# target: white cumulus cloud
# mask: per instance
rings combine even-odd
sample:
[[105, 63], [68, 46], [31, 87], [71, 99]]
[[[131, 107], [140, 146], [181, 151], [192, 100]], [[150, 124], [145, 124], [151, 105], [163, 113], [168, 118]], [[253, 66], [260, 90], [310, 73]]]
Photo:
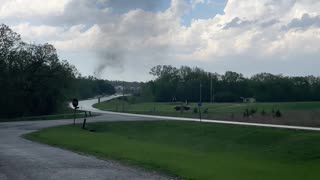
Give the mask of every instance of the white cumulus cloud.
[[[93, 54], [92, 58], [98, 60], [96, 70], [118, 68], [122, 68], [123, 76], [137, 72], [146, 75], [152, 65], [170, 63], [174, 65], [198, 64], [213, 71], [221, 71], [228, 70], [243, 71], [243, 67], [252, 67], [256, 63], [258, 68], [264, 61], [267, 66], [260, 69], [260, 71], [274, 71], [272, 64], [278, 63], [280, 67], [275, 73], [299, 74], [296, 69], [299, 65], [304, 64], [308, 72], [302, 70], [300, 74], [316, 73], [317, 71], [312, 64], [305, 63], [305, 56], [314, 61], [320, 57], [320, 1], [314, 0], [228, 0], [224, 12], [208, 19], [194, 19], [189, 26], [182, 24], [182, 18], [200, 3], [213, 3], [212, 1], [198, 0], [171, 0], [171, 4], [167, 9], [160, 11], [152, 11], [135, 8], [120, 14], [113, 14], [114, 9], [108, 0], [103, 1], [99, 0], [91, 1], [87, 0], [75, 1], [60, 0], [56, 1], [30, 1], [30, 6], [23, 7], [25, 2], [16, 0], [17, 1], [5, 1], [0, 7], [0, 19], [12, 16], [22, 16], [40, 15], [47, 16], [47, 21], [42, 24], [32, 24], [33, 19], [13, 26], [14, 30], [22, 34], [22, 37], [30, 41], [53, 43], [57, 48], [65, 54], [72, 53], [81, 53], [86, 52]], [[7, 8], [13, 6], [19, 7], [11, 11]], [[145, 75], [140, 75], [140, 79], [146, 79]], [[104, 75], [112, 76], [110, 72]], [[257, 72], [252, 70], [249, 74]], [[56, 22], [65, 22], [60, 24]]]

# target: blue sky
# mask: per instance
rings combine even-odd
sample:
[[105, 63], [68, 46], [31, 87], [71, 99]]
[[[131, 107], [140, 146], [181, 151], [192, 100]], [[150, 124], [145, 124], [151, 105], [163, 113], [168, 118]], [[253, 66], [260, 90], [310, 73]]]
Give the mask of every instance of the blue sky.
[[190, 25], [192, 19], [205, 19], [212, 18], [217, 14], [223, 14], [223, 11], [227, 2], [227, 0], [211, 0], [210, 3], [198, 4], [196, 8], [191, 10], [190, 12], [183, 17], [183, 23], [186, 25]]
[[[188, 27], [193, 19], [205, 19], [212, 18], [217, 14], [223, 14], [224, 7], [226, 6], [227, 0], [204, 0], [204, 3], [200, 3], [186, 14], [183, 16], [182, 23]], [[170, 7], [171, 0], [157, 0], [153, 1], [147, 0], [149, 1], [147, 4], [145, 0], [136, 0], [132, 1], [124, 0], [113, 0], [109, 5], [115, 9], [115, 14], [122, 14], [127, 12], [133, 9], [139, 8], [147, 11], [151, 11], [155, 12], [160, 11], [164, 11]], [[189, 3], [191, 3], [190, 0]]]

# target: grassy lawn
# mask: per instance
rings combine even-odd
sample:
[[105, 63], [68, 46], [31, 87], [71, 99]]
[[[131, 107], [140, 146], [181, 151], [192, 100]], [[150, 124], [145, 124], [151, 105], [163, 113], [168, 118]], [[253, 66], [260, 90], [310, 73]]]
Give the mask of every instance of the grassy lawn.
[[[23, 121], [35, 121], [48, 120], [52, 120], [69, 119], [73, 119], [74, 117], [74, 115], [72, 114], [57, 114], [55, 115], [43, 116], [27, 117], [11, 119], [0, 119], [0, 122], [6, 122]], [[85, 117], [84, 113], [81, 113], [76, 115], [76, 118], [83, 118]], [[97, 116], [93, 114], [91, 117], [95, 116]]]
[[83, 131], [79, 127], [67, 126], [57, 127], [46, 129], [26, 135], [27, 139], [38, 141], [44, 143], [94, 155], [102, 158], [118, 160], [126, 164], [141, 166], [147, 169], [158, 170], [174, 176], [178, 176], [186, 179], [219, 180], [283, 180], [287, 179], [294, 180], [313, 180], [319, 178], [320, 158], [320, 133], [257, 127], [250, 127], [190, 122], [162, 121], [155, 122], [129, 122], [97, 123], [89, 125], [91, 129], [95, 129], [97, 132]]
[[[256, 108], [261, 111], [264, 110], [267, 112], [271, 112], [273, 108], [275, 110], [279, 109], [285, 112], [292, 111], [309, 111], [320, 110], [320, 102], [290, 102], [288, 103], [254, 103], [250, 104], [238, 103], [203, 103], [202, 109], [208, 108], [208, 112], [214, 114], [232, 114], [230, 113], [238, 114], [242, 114], [246, 108]], [[181, 114], [181, 112], [174, 109], [174, 107], [182, 103], [156, 103], [152, 102], [144, 103], [133, 103], [129, 100], [124, 102], [119, 99], [113, 99], [113, 100], [100, 103], [93, 106], [99, 109], [111, 111], [117, 111], [121, 112], [123, 109], [127, 112], [142, 113], [152, 113], [154, 112], [166, 114], [167, 113], [177, 114]], [[192, 114], [194, 108], [197, 108], [197, 103], [189, 103], [191, 110], [187, 112], [182, 112], [185, 114]]]
[[[276, 124], [297, 125], [304, 126], [320, 126], [320, 102], [293, 102], [289, 103], [256, 103], [252, 104], [236, 103], [203, 103], [203, 106], [201, 107], [202, 117], [206, 119], [216, 119], [238, 121]], [[194, 109], [197, 108], [197, 103], [190, 103], [191, 110], [182, 112], [174, 109], [175, 106], [180, 106], [182, 103], [146, 103], [134, 102], [130, 98], [126, 101], [116, 99], [106, 102], [95, 104], [94, 107], [103, 110], [121, 112], [125, 112], [141, 114], [146, 114], [168, 116], [186, 117], [193, 118], [198, 118], [200, 114], [194, 113]], [[247, 109], [256, 109], [257, 113], [253, 116], [249, 118], [244, 118], [243, 113]], [[272, 115], [272, 110], [280, 110], [283, 116], [280, 118], [274, 119]], [[261, 115], [262, 111], [266, 112], [266, 115]], [[207, 108], [207, 113], [203, 112]]]
[[[50, 115], [38, 116], [31, 116], [14, 118], [4, 119], [0, 119], [0, 122], [5, 122], [24, 121], [35, 121], [48, 120], [52, 120], [69, 119], [73, 119], [74, 117], [74, 110], [69, 107], [68, 104], [65, 104], [65, 106], [61, 106], [59, 110], [54, 114]], [[77, 111], [76, 118], [84, 118], [85, 116], [84, 112], [81, 112]], [[98, 115], [94, 113], [92, 113], [90, 117], [93, 117]], [[87, 114], [88, 116], [90, 115], [88, 114]]]

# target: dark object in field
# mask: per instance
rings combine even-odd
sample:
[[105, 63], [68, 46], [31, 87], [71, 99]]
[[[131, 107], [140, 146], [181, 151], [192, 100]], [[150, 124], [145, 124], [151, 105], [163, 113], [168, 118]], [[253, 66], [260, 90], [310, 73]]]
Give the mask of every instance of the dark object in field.
[[191, 108], [188, 106], [176, 106], [173, 108], [177, 111], [186, 110], [184, 111], [189, 111]]
[[263, 109], [261, 113], [262, 116], [265, 116], [267, 114], [264, 109]]
[[209, 113], [208, 112], [208, 108], [207, 108], [202, 112], [205, 114]]
[[245, 109], [244, 114], [243, 112], [243, 117], [249, 117], [250, 116], [249, 113], [249, 109]]
[[251, 116], [255, 114], [257, 111], [256, 107], [255, 109], [253, 108], [251, 108], [250, 113]]
[[85, 125], [86, 127], [86, 120], [89, 114], [90, 117], [91, 115], [91, 111], [87, 112], [88, 111], [83, 112], [85, 113], [84, 121], [83, 122], [82, 129], [86, 129]]
[[193, 113], [197, 114], [198, 112], [198, 108], [194, 108]]
[[255, 108], [256, 109], [252, 108], [249, 110], [248, 108], [246, 109], [245, 110], [243, 114], [243, 117], [251, 117], [255, 114], [256, 114], [258, 110]]
[[279, 109], [275, 111], [273, 108], [272, 113], [272, 117], [275, 118], [281, 118], [282, 116], [282, 114], [280, 110]]
[[279, 111], [281, 110], [277, 110], [275, 113], [275, 117], [277, 118], [281, 118], [282, 117], [282, 113]]

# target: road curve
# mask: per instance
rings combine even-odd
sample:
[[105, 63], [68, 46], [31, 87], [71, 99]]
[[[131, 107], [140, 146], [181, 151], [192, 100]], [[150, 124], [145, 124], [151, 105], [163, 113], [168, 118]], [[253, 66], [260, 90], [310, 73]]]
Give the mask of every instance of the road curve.
[[[165, 120], [189, 121], [194, 121], [199, 122], [199, 119], [190, 118], [176, 117], [161, 116], [149, 115], [136, 114], [126, 113], [122, 113], [106, 111], [102, 111], [93, 107], [92, 106], [97, 103], [97, 100], [90, 100], [88, 101], [82, 101], [80, 102], [82, 110], [86, 110], [103, 114], [114, 115], [120, 115], [128, 117], [147, 118], [153, 118]], [[227, 124], [238, 125], [249, 126], [268, 127], [272, 128], [291, 129], [297, 130], [316, 131], [320, 131], [320, 128], [314, 127], [293, 126], [287, 125], [264, 124], [260, 123], [237, 122], [235, 121], [215, 120], [206, 119], [202, 119], [202, 122], [212, 123], [223, 124]], [[101, 99], [101, 102], [110, 100], [116, 97], [120, 97], [122, 95], [118, 95], [116, 96], [112, 96], [106, 97], [103, 99]]]
[[[57, 180], [63, 179], [70, 180], [79, 180], [83, 179], [102, 180], [123, 180], [131, 179], [136, 180], [171, 179], [168, 177], [152, 172], [148, 172], [138, 169], [124, 166], [116, 162], [100, 160], [92, 156], [81, 155], [76, 153], [42, 144], [37, 143], [26, 140], [21, 137], [22, 135], [45, 128], [61, 125], [71, 124], [73, 120], [52, 120], [50, 121], [9, 122], [0, 123], [0, 180], [44, 180], [42, 179]], [[92, 100], [80, 101], [79, 104], [81, 110], [87, 110], [102, 114], [101, 116], [90, 118], [88, 122], [128, 121], [151, 120], [157, 120], [161, 119], [170, 120], [195, 121], [200, 121], [196, 119], [143, 115], [109, 112], [98, 110], [91, 106], [99, 101], [96, 99], [90, 99]], [[252, 126], [258, 126], [278, 128], [297, 129], [305, 130], [320, 131], [320, 128], [301, 127], [251, 123], [236, 122], [213, 120], [203, 120], [204, 122], [230, 124]], [[111, 96], [100, 99], [102, 102], [119, 96]], [[80, 124], [82, 120], [77, 120]]]
[[[92, 156], [81, 155], [76, 153], [42, 144], [37, 143], [26, 140], [21, 137], [24, 134], [32, 132], [44, 128], [72, 123], [72, 120], [55, 120], [53, 121], [46, 121], [14, 122], [0, 123], [0, 180], [42, 180], [46, 179], [51, 180], [90, 180], [126, 180], [131, 179], [135, 180], [166, 179], [171, 179], [168, 177], [152, 172], [146, 172], [143, 170], [124, 166], [116, 162], [100, 160]], [[126, 121], [149, 120], [152, 118], [130, 117], [121, 115], [105, 114], [104, 115], [88, 119], [88, 122], [115, 121]], [[83, 120], [77, 120], [79, 124]]]

